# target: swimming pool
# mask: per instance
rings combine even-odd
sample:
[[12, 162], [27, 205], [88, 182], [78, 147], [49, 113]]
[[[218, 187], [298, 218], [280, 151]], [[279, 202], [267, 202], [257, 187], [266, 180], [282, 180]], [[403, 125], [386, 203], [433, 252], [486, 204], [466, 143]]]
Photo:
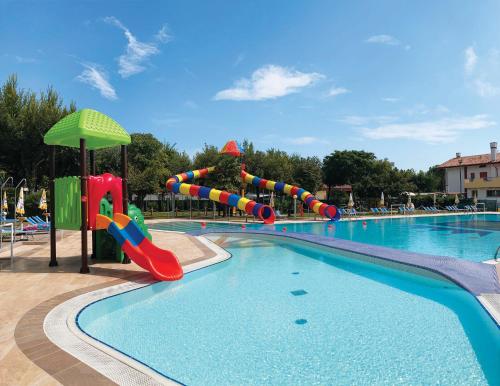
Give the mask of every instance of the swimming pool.
[[171, 283], [162, 282], [93, 303], [80, 312], [77, 321], [81, 329], [89, 335], [146, 364], [158, 372], [182, 383], [191, 385], [282, 384], [472, 384], [499, 384], [500, 330], [470, 294], [449, 282], [434, 276], [425, 276], [365, 262], [333, 250], [327, 250], [277, 238], [265, 238], [247, 235], [243, 238], [213, 235], [234, 257], [229, 260], [186, 275], [182, 281]]
[[[301, 232], [333, 237], [409, 251], [422, 253], [460, 258], [478, 262], [492, 259], [497, 249], [500, 245], [500, 216], [492, 214], [471, 214], [469, 215], [431, 216], [410, 216], [403, 218], [391, 218], [366, 220], [366, 225], [361, 221], [343, 221], [335, 223], [329, 227], [327, 222], [289, 223], [285, 224], [265, 225], [248, 223], [247, 227], [253, 229], [273, 229], [280, 230], [285, 226], [289, 232]], [[200, 229], [200, 223], [192, 222], [165, 222], [149, 226], [153, 229], [189, 232]], [[208, 222], [207, 229], [232, 229], [241, 227], [235, 224], [212, 223]]]

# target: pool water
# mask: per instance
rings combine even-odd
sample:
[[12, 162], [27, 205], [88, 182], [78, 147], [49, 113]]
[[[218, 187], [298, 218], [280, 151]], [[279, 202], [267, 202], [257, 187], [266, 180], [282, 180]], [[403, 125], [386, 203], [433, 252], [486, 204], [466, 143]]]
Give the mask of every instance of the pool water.
[[247, 385], [263, 384], [286, 385], [365, 384], [464, 384], [469, 385], [500, 384], [500, 330], [470, 294], [447, 281], [380, 266], [344, 256], [340, 252], [309, 247], [305, 244], [269, 238], [243, 238], [212, 235], [233, 255], [232, 259], [186, 275], [182, 281], [171, 283], [162, 282], [99, 301], [86, 307], [78, 316], [78, 325], [89, 335], [121, 351], [180, 383], [191, 385]]
[[[492, 214], [472, 214], [468, 215], [434, 216], [376, 219], [366, 220], [366, 225], [361, 221], [343, 221], [332, 224], [325, 222], [291, 223], [270, 225], [247, 224], [248, 229], [264, 229], [281, 230], [285, 226], [288, 232], [300, 232], [332, 237], [415, 252], [460, 258], [478, 262], [493, 259], [497, 248], [500, 246], [500, 216]], [[202, 229], [200, 223], [192, 222], [172, 222], [156, 224], [150, 228], [162, 230], [175, 230], [188, 232]], [[207, 229], [241, 229], [240, 225], [233, 224], [207, 223]]]

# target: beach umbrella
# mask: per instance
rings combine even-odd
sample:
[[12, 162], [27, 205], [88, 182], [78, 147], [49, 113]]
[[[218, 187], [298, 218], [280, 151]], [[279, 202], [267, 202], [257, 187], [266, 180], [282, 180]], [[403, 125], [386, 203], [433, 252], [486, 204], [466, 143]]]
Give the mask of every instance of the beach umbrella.
[[379, 204], [380, 208], [381, 207], [385, 206], [384, 194], [382, 191], [381, 196], [381, 198]]
[[457, 205], [458, 205], [460, 201], [458, 195], [458, 194], [455, 195], [455, 199], [454, 203]]
[[39, 209], [43, 210], [41, 211], [45, 211], [47, 210], [47, 206], [46, 193], [45, 189], [43, 189], [42, 192], [39, 203]]
[[478, 201], [477, 194], [474, 194], [473, 199], [474, 206], [475, 205], [477, 205]]
[[22, 187], [21, 187], [18, 200], [16, 207], [16, 213], [22, 216], [23, 215], [25, 214], [24, 203], [24, 191]]
[[352, 191], [349, 196], [348, 207], [350, 208], [354, 207], [354, 203], [352, 193]]
[[229, 155], [235, 157], [239, 157], [244, 155], [244, 151], [242, 147], [234, 140], [229, 140], [223, 147], [220, 151], [219, 153]]
[[272, 208], [274, 208], [275, 204], [274, 203], [274, 192], [271, 192], [270, 200], [269, 205]]

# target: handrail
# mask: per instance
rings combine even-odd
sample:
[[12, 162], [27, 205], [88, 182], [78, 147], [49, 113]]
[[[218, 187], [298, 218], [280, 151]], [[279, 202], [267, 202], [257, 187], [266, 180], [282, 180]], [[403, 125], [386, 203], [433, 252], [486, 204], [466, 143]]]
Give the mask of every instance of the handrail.
[[10, 227], [11, 229], [11, 233], [10, 231], [11, 236], [10, 243], [10, 253], [11, 267], [13, 263], [14, 253], [13, 254], [14, 237], [14, 224], [12, 223], [6, 223], [4, 224], [0, 224], [0, 232], [1, 230], [0, 237], [0, 251], [1, 251], [3, 244], [3, 228], [6, 227]]

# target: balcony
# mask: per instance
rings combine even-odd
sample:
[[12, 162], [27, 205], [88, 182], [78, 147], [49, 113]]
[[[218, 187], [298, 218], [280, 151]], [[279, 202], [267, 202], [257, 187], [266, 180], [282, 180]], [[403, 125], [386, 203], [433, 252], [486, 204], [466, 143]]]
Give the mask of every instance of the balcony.
[[500, 188], [500, 177], [490, 177], [486, 178], [464, 179], [464, 188], [469, 189], [488, 189], [492, 188], [493, 189]]

